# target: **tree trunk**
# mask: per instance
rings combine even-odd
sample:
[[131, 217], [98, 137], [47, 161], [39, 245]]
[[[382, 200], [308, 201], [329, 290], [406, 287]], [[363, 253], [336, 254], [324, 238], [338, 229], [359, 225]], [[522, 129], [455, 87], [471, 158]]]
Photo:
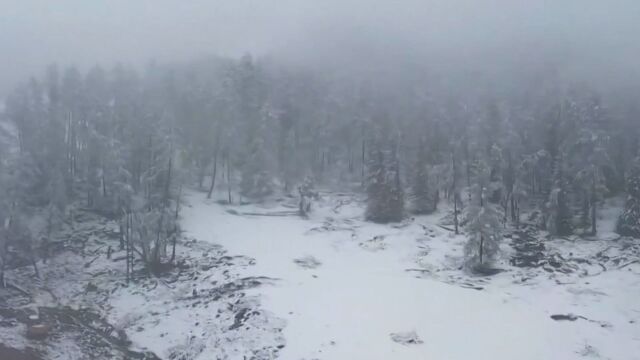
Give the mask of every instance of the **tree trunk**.
[[35, 256], [31, 255], [31, 262], [34, 269], [35, 276], [39, 279], [40, 277], [39, 271], [37, 265]]
[[536, 194], [535, 179], [535, 171], [533, 168], [531, 171], [530, 183], [532, 196]]
[[458, 210], [458, 201], [457, 182], [456, 161], [455, 157], [455, 153], [452, 152], [452, 166], [453, 180], [454, 214], [454, 222], [455, 234], [458, 235], [459, 233]]
[[520, 210], [518, 201], [516, 199], [515, 203], [516, 215], [516, 229], [519, 229], [520, 223]]
[[4, 261], [1, 265], [0, 263], [0, 288], [6, 288], [6, 284], [4, 274], [5, 270]]
[[124, 235], [125, 228], [122, 223], [122, 220], [120, 220], [119, 228], [120, 230], [120, 241], [119, 248], [120, 250], [124, 250], [125, 246], [125, 233]]
[[210, 187], [207, 196], [208, 199], [211, 199], [213, 190], [214, 190], [215, 183], [217, 172], [217, 168], [218, 150], [216, 145], [216, 149], [214, 153], [213, 166], [212, 177]]
[[585, 228], [589, 225], [590, 221], [591, 199], [591, 195], [590, 191], [585, 189], [584, 191], [583, 189], [582, 200], [581, 223], [581, 225]]
[[361, 155], [361, 181], [363, 188], [365, 184], [365, 141], [363, 138], [362, 142]]
[[198, 178], [198, 189], [202, 189], [203, 188], [204, 176], [205, 176], [204, 173], [205, 173], [204, 169], [202, 169], [199, 171]]
[[153, 253], [152, 254], [151, 264], [154, 266], [159, 264], [160, 254], [160, 247], [163, 242], [161, 239], [161, 233], [163, 228], [166, 209], [169, 201], [170, 193], [170, 187], [172, 171], [172, 157], [169, 158], [167, 176], [165, 182], [164, 194], [163, 199], [160, 217], [156, 236], [156, 240]]
[[[480, 234], [479, 257], [480, 264], [483, 264], [483, 257], [484, 237], [482, 233]], [[484, 211], [484, 195], [483, 193], [484, 191], [481, 187], [480, 192], [480, 205], [483, 209]]]
[[227, 180], [228, 200], [228, 204], [232, 204], [231, 184], [230, 170], [230, 166], [229, 153], [225, 151], [225, 157], [227, 172]]
[[465, 140], [464, 152], [465, 156], [466, 172], [467, 188], [471, 188], [470, 159], [468, 145], [466, 141]]
[[179, 214], [179, 208], [181, 196], [182, 188], [182, 186], [180, 186], [178, 195], [176, 203], [175, 213], [174, 226], [172, 244], [172, 251], [171, 260], [172, 264], [175, 260], [176, 248], [177, 239], [178, 235], [178, 226], [177, 226]]
[[591, 192], [591, 224], [592, 226], [591, 230], [591, 234], [595, 236], [597, 232], [597, 220], [596, 207], [597, 203], [596, 184], [596, 174], [594, 170], [592, 181]]
[[454, 196], [454, 224], [455, 234], [457, 235], [459, 234], [459, 230], [458, 211], [458, 207], [457, 205], [458, 201], [458, 197], [457, 192]]
[[350, 139], [347, 145], [348, 159], [348, 170], [350, 174], [352, 174], [354, 169], [353, 166], [353, 152], [352, 147]]
[[105, 177], [104, 172], [105, 174], [105, 170], [103, 169], [101, 178], [102, 184], [102, 193], [103, 197], [106, 197], [107, 195], [106, 184]]
[[129, 260], [130, 252], [130, 236], [131, 228], [130, 230], [131, 222], [130, 215], [128, 212], [126, 215], [126, 234], [125, 251], [126, 257], [125, 255], [126, 261], [126, 281], [128, 285], [130, 281], [130, 258]]
[[479, 261], [482, 266], [483, 263], [483, 253], [484, 241], [484, 237], [481, 233], [480, 238], [479, 255]]

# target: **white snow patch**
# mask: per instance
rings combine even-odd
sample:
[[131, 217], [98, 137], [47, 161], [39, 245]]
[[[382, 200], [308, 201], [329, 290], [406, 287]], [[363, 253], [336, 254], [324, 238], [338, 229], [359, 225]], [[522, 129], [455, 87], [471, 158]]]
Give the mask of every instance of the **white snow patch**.
[[[207, 202], [201, 193], [188, 193], [189, 207], [184, 207], [183, 226], [189, 236], [222, 245], [232, 254], [247, 255], [256, 259], [256, 265], [245, 269], [247, 276], [265, 276], [280, 279], [277, 285], [249, 291], [262, 298], [263, 306], [288, 323], [284, 331], [287, 344], [280, 354], [283, 359], [474, 359], [579, 359], [586, 355], [614, 359], [638, 359], [640, 352], [640, 308], [637, 301], [640, 297], [637, 275], [622, 271], [611, 271], [597, 278], [581, 278], [571, 286], [559, 286], [554, 279], [541, 276], [526, 284], [518, 284], [519, 270], [508, 271], [491, 279], [470, 278], [457, 269], [464, 239], [434, 226], [442, 214], [419, 218], [403, 226], [388, 226], [365, 223], [360, 217], [360, 207], [354, 200], [336, 210], [336, 202], [331, 197], [319, 202], [308, 220], [293, 217], [232, 215], [226, 211], [233, 208], [239, 214], [282, 210], [272, 206], [268, 209], [255, 206], [223, 206]], [[550, 314], [571, 312], [612, 325], [608, 327], [588, 321], [560, 322], [550, 320]], [[406, 347], [391, 340], [390, 333], [415, 332], [424, 343]], [[312, 269], [300, 267], [292, 260], [311, 255], [323, 265]], [[425, 265], [428, 278], [417, 278], [405, 270]], [[482, 285], [483, 291], [462, 288], [457, 283], [464, 280]]]

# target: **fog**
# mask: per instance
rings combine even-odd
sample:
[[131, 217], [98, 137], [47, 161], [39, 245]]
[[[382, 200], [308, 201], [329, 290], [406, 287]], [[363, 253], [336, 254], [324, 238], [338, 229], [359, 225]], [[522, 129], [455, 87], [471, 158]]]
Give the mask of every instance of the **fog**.
[[532, 360], [637, 359], [640, 343], [640, 74], [640, 0], [0, 0], [0, 359], [182, 359], [273, 359]]
[[152, 59], [163, 62], [196, 58], [211, 54], [238, 56], [246, 52], [301, 64], [344, 67], [350, 65], [373, 67], [417, 64], [433, 68], [446, 63], [449, 70], [485, 67], [504, 75], [522, 67], [550, 64], [577, 74], [582, 78], [617, 84], [635, 81], [640, 73], [637, 59], [640, 54], [640, 4], [636, 1], [521, 1], [499, 0], [476, 1], [412, 0], [399, 1], [333, 0], [316, 1], [306, 0], [220, 1], [125, 0], [103, 1], [65, 0], [1, 0], [0, 8], [0, 94], [4, 95], [19, 81], [33, 74], [39, 74], [48, 63], [86, 67], [98, 63], [108, 66], [120, 61], [140, 66]]

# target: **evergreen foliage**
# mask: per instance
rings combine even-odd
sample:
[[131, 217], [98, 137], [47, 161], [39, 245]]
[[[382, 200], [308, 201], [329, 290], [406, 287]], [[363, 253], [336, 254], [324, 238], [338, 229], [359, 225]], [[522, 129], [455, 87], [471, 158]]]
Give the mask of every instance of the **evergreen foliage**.
[[617, 231], [620, 235], [640, 238], [640, 158], [636, 158], [627, 175], [627, 191], [628, 195], [624, 209], [618, 220], [617, 227]]
[[404, 194], [401, 186], [399, 163], [394, 151], [390, 150], [384, 150], [379, 147], [374, 147], [369, 158], [367, 184], [367, 206], [365, 216], [367, 220], [378, 223], [398, 222], [402, 220], [404, 213]]
[[484, 161], [478, 161], [476, 165], [476, 174], [472, 188], [470, 189], [471, 197], [470, 203], [466, 209], [466, 231], [468, 235], [467, 242], [465, 246], [465, 259], [467, 268], [473, 271], [480, 271], [484, 268], [491, 266], [496, 259], [499, 252], [499, 245], [502, 239], [502, 234], [503, 226], [501, 221], [502, 217], [499, 206], [489, 201], [489, 194], [496, 190], [491, 186], [491, 170]]
[[[539, 83], [524, 75], [508, 97], [499, 83], [477, 92], [458, 87], [455, 81], [412, 81], [415, 69], [402, 67], [385, 79], [285, 67], [247, 55], [239, 59], [215, 58], [178, 64], [150, 64], [143, 73], [122, 64], [107, 70], [96, 66], [85, 73], [73, 68], [48, 67], [43, 75], [24, 82], [8, 95], [0, 121], [0, 223], [6, 233], [22, 236], [3, 236], [4, 248], [39, 250], [63, 222], [73, 223], [73, 211], [79, 207], [119, 220], [126, 232], [121, 244], [152, 267], [171, 261], [167, 249], [179, 232], [177, 215], [181, 187], [210, 188], [210, 197], [219, 202], [223, 186], [225, 202], [241, 197], [245, 201], [262, 201], [283, 191], [290, 197], [300, 179], [311, 173], [318, 187], [367, 191], [366, 218], [371, 221], [384, 223], [402, 220], [405, 206], [403, 176], [408, 176], [409, 211], [424, 215], [434, 211], [440, 199], [467, 211], [467, 229], [473, 229], [467, 256], [471, 263], [490, 263], [495, 255], [498, 223], [519, 223], [521, 210], [540, 209], [535, 220], [553, 236], [597, 233], [597, 207], [609, 194], [622, 191], [622, 174], [627, 174], [629, 201], [617, 227], [621, 233], [636, 236], [638, 197], [634, 195], [636, 173], [628, 165], [637, 154], [637, 111], [631, 102], [601, 95], [586, 86], [570, 86], [553, 73], [542, 72]], [[25, 232], [10, 224], [30, 224]], [[311, 197], [303, 191], [303, 203]]]
[[413, 184], [411, 191], [412, 208], [412, 212], [416, 214], [428, 214], [434, 212], [437, 206], [437, 189], [433, 189], [431, 178], [429, 176], [429, 165], [427, 159], [426, 147], [422, 140], [420, 143], [415, 165], [414, 169]]

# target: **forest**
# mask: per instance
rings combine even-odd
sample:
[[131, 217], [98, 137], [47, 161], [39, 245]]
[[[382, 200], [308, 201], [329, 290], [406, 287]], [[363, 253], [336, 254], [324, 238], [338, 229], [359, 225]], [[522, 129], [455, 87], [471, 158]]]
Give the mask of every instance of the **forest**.
[[458, 88], [435, 77], [364, 79], [329, 76], [302, 69], [287, 69], [268, 61], [255, 60], [248, 54], [239, 59], [213, 58], [184, 64], [166, 65], [150, 64], [142, 73], [121, 64], [110, 70], [94, 67], [84, 74], [72, 67], [49, 66], [43, 76], [29, 79], [8, 96], [4, 116], [8, 125], [3, 130], [17, 137], [17, 150], [3, 142], [2, 177], [3, 259], [10, 245], [34, 263], [48, 256], [47, 239], [63, 221], [73, 221], [73, 203], [119, 220], [127, 230], [123, 243], [151, 269], [174, 262], [176, 253], [168, 250], [179, 235], [179, 206], [182, 187], [202, 189], [210, 198], [215, 187], [224, 189], [226, 203], [258, 202], [276, 194], [291, 194], [305, 201], [314, 186], [367, 193], [365, 218], [376, 223], [397, 222], [412, 214], [430, 214], [444, 201], [455, 206], [455, 227], [468, 227], [468, 261], [475, 266], [491, 260], [496, 253], [501, 231], [506, 225], [519, 227], [522, 207], [535, 210], [528, 219], [553, 236], [597, 236], [597, 210], [605, 198], [628, 193], [627, 205], [617, 224], [620, 235], [640, 237], [637, 105], [630, 96], [615, 94], [607, 97], [585, 83], [565, 83], [547, 68], [506, 88]]
[[439, 360], [599, 360], [639, 360], [640, 346], [640, 58], [640, 4], [636, 1], [517, 2], [504, 0], [406, 0], [401, 2], [352, 0], [121, 1], [26, 0], [0, 5], [0, 249], [0, 360], [83, 360], [106, 359], [169, 360]]

